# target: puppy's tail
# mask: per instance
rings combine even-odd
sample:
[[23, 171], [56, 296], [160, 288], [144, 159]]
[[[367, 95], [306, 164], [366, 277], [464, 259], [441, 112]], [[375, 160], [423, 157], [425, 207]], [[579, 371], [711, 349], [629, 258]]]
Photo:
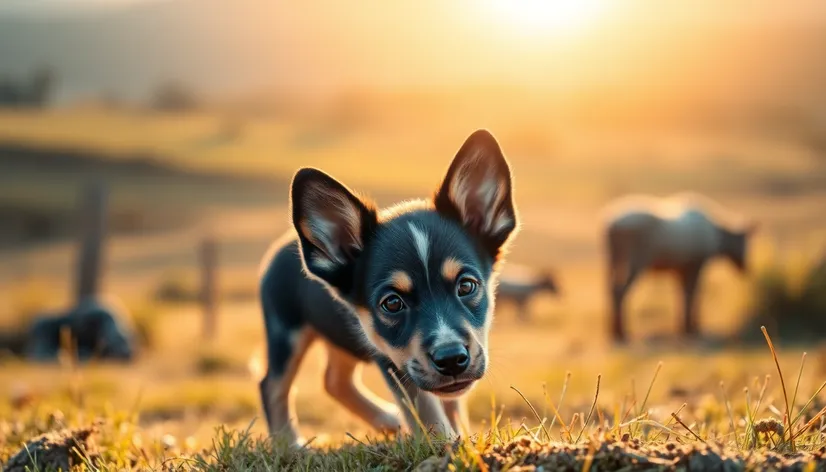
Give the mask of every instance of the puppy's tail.
[[247, 365], [250, 375], [254, 380], [259, 381], [265, 376], [266, 372], [265, 353], [265, 349], [263, 345], [259, 344], [253, 352], [248, 361]]

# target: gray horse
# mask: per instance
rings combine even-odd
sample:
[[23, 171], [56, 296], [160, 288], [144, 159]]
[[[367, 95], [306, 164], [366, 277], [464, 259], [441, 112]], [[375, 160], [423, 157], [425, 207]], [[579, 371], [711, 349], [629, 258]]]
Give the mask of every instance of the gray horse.
[[612, 305], [611, 334], [615, 342], [624, 342], [626, 338], [623, 322], [623, 302], [634, 281], [645, 271], [673, 273], [678, 278], [683, 294], [683, 333], [687, 336], [696, 336], [698, 332], [695, 309], [695, 301], [702, 270], [709, 260], [719, 257], [729, 260], [741, 274], [746, 271], [747, 242], [757, 226], [754, 222], [747, 223], [740, 217], [730, 214], [710, 199], [692, 193], [684, 193], [662, 199], [644, 196], [625, 197], [608, 207], [605, 237], [608, 256], [608, 275]]

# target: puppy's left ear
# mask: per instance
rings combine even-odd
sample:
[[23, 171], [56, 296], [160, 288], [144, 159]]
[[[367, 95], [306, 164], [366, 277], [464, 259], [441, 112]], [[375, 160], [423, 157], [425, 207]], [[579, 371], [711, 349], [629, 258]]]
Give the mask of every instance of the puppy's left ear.
[[487, 130], [478, 130], [469, 136], [457, 153], [449, 168], [446, 176], [434, 199], [436, 209], [442, 214], [459, 222], [480, 241], [482, 245], [494, 259], [498, 257], [504, 245], [517, 228], [517, 217], [513, 197], [511, 172], [507, 161], [494, 137]]

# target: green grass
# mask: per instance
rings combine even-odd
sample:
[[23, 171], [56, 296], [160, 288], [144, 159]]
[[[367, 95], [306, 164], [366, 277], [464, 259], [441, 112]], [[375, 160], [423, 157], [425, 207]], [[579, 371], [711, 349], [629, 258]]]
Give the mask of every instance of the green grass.
[[[590, 407], [580, 410], [565, 400], [566, 380], [562, 394], [545, 395], [541, 403], [533, 404], [513, 386], [533, 415], [513, 421], [491, 396], [489, 419], [475, 432], [452, 442], [443, 438], [401, 435], [396, 437], [353, 436], [341, 443], [316, 444], [313, 439], [303, 448], [296, 449], [246, 428], [217, 427], [212, 437], [200, 444], [193, 438], [178, 439], [167, 434], [151, 436], [143, 430], [138, 406], [131, 411], [119, 411], [106, 404], [101, 407], [68, 406], [63, 411], [38, 403], [0, 423], [0, 461], [9, 461], [25, 442], [44, 433], [51, 434], [54, 444], [68, 441], [76, 469], [115, 470], [411, 470], [517, 470], [524, 466], [564, 467], [573, 470], [613, 470], [624, 467], [680, 468], [725, 466], [732, 470], [753, 470], [766, 460], [808, 471], [824, 467], [826, 444], [822, 392], [825, 382], [812, 392], [799, 391], [806, 355], [794, 376], [777, 368], [778, 382], [770, 375], [736, 395], [729, 394], [723, 382], [718, 391], [708, 391], [700, 402], [685, 402], [671, 410], [652, 406], [651, 396], [664, 364], [658, 363], [646, 385], [622, 395], [622, 401], [605, 402], [598, 375]], [[220, 397], [209, 396], [218, 386], [199, 385], [197, 398], [179, 391], [183, 403], [206, 406]], [[764, 330], [769, 349], [764, 355], [777, 361], [775, 347]], [[30, 470], [48, 470], [48, 464], [43, 463]], [[56, 456], [41, 451], [43, 459]], [[223, 401], [238, 402], [223, 394]]]

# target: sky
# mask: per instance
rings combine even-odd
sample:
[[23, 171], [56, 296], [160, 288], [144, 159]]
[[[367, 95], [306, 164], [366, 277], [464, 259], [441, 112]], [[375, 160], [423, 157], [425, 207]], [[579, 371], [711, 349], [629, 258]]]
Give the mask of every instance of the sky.
[[470, 87], [483, 83], [506, 83], [525, 88], [551, 89], [572, 96], [578, 93], [645, 96], [673, 95], [677, 89], [692, 100], [692, 90], [723, 100], [746, 85], [757, 91], [800, 87], [798, 80], [819, 80], [824, 60], [816, 33], [826, 31], [826, 1], [726, 0], [657, 1], [653, 0], [421, 0], [415, 2], [319, 0], [300, 2], [279, 0], [1, 0], [0, 7], [0, 74], [22, 76], [43, 63], [59, 69], [63, 97], [82, 97], [107, 92], [130, 97], [144, 97], [157, 83], [172, 79], [186, 82], [204, 93], [231, 95], [271, 89], [313, 93], [349, 87], [375, 89]]
[[[731, 0], [724, 2], [709, 0], [693, 0], [689, 2], [657, 2], [653, 0], [614, 0], [610, 1], [575, 0], [456, 0], [452, 3], [466, 10], [476, 6], [483, 10], [493, 4], [492, 10], [499, 16], [505, 9], [499, 7], [505, 4], [511, 4], [517, 6], [512, 9], [526, 12], [522, 17], [543, 16], [535, 13], [538, 9], [554, 12], [556, 17], [560, 11], [572, 10], [568, 7], [543, 7], [543, 5], [560, 4], [589, 4], [585, 9], [597, 12], [608, 5], [615, 10], [639, 10], [651, 9], [661, 14], [665, 11], [673, 11], [673, 19], [688, 21], [702, 21], [743, 22], [762, 21], [775, 22], [809, 20], [817, 20], [816, 15], [826, 13], [826, 6], [821, 0], [797, 0], [793, 2], [780, 2], [769, 0]], [[85, 13], [102, 10], [109, 10], [141, 4], [182, 1], [180, 0], [3, 0], [0, 4], [0, 13], [7, 15], [34, 13], [44, 15], [64, 15], [79, 11]], [[341, 7], [348, 2], [317, 0], [311, 0], [303, 4], [310, 7], [322, 6], [329, 7], [338, 3]], [[403, 2], [380, 2], [366, 0], [359, 3], [372, 9], [383, 3], [390, 5], [393, 9]], [[272, 4], [280, 3], [284, 6], [284, 0], [268, 0]]]
[[98, 12], [102, 10], [111, 10], [137, 4], [164, 0], [3, 0], [0, 4], [0, 15], [15, 16], [19, 15], [40, 17], [81, 15]]

